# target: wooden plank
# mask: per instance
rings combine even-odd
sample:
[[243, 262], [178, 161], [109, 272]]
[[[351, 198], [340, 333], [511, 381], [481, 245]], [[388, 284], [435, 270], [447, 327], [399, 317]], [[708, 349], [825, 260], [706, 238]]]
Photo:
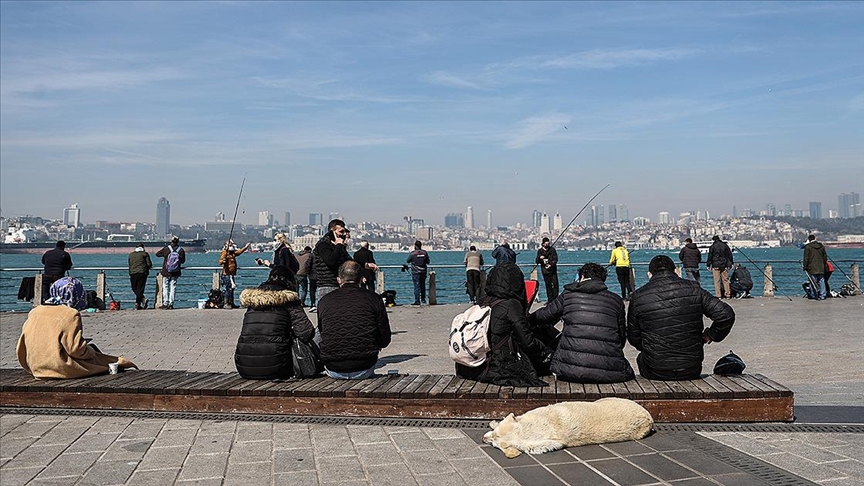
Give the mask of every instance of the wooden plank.
[[762, 396], [767, 397], [777, 397], [781, 396], [780, 391], [769, 385], [763, 383], [753, 376], [751, 375], [743, 374], [739, 377], [747, 382], [756, 387], [762, 392]]
[[651, 380], [652, 385], [653, 384], [659, 395], [659, 398], [664, 399], [670, 399], [675, 398], [675, 391], [670, 387], [668, 382], [660, 380]]
[[413, 375], [414, 379], [409, 383], [404, 386], [400, 391], [399, 397], [403, 399], [408, 399], [413, 398], [415, 393], [425, 382], [429, 380], [430, 375]]
[[725, 376], [719, 375], [713, 375], [716, 381], [721, 383], [732, 391], [734, 398], [749, 398], [749, 395], [748, 391], [732, 380]]
[[226, 375], [227, 380], [218, 384], [214, 385], [214, 395], [219, 396], [228, 396], [228, 390], [236, 386], [241, 383], [246, 381], [246, 379], [240, 376], [238, 373], [234, 372]]
[[614, 396], [614, 390], [611, 384], [599, 383], [601, 384], [596, 384], [599, 390], [601, 397], [610, 397]]
[[[137, 393], [142, 394], [160, 394], [164, 393], [165, 386], [173, 383], [180, 379], [184, 374], [184, 372], [179, 370], [153, 370], [154, 372], [149, 378], [149, 379], [139, 382], [136, 387]], [[133, 374], [130, 372], [123, 372], [124, 374], [128, 373]], [[138, 373], [137, 371], [133, 373]]]
[[490, 383], [487, 383], [486, 389], [483, 392], [483, 398], [486, 399], [496, 400], [501, 398], [501, 387], [502, 386]]
[[458, 388], [455, 392], [455, 398], [458, 399], [469, 398], [473, 389], [479, 382], [472, 380], [464, 380], [462, 384]]
[[585, 392], [585, 399], [591, 400], [595, 400], [603, 397], [597, 384], [583, 384]]
[[376, 377], [371, 379], [363, 380], [367, 385], [360, 389], [358, 393], [358, 397], [363, 398], [371, 398], [371, 394], [375, 389], [389, 381], [390, 377], [386, 375], [376, 375]]
[[[588, 393], [586, 392], [586, 388], [584, 384], [570, 382], [570, 395], [565, 399], [570, 400], [586, 400]], [[562, 400], [560, 396], [558, 400]]]
[[[313, 397], [317, 396], [317, 390], [326, 385], [329, 384], [332, 378], [325, 376], [318, 376], [320, 377], [309, 378], [305, 378], [301, 380], [303, 383], [299, 386], [292, 388], [292, 396], [299, 397]], [[360, 381], [366, 381], [365, 379]]]
[[627, 390], [630, 398], [632, 400], [642, 399], [644, 396], [644, 392], [638, 381], [634, 379], [623, 383]]
[[443, 377], [439, 375], [431, 375], [421, 384], [420, 384], [414, 392], [410, 394], [408, 398], [415, 399], [422, 399], [427, 397], [429, 392]]
[[498, 398], [509, 399], [513, 398], [514, 392], [514, 387], [510, 386], [500, 386], [498, 394]]
[[139, 371], [119, 373], [115, 375], [103, 375], [96, 377], [89, 383], [82, 383], [72, 388], [88, 392], [109, 393], [137, 393], [137, 383], [144, 383], [149, 381], [155, 376], [158, 380], [161, 375], [160, 370], [139, 370]]
[[761, 374], [754, 374], [750, 375], [764, 384], [773, 388], [777, 390], [781, 393], [781, 396], [793, 396], [793, 392], [788, 388], [768, 378]]
[[[331, 397], [345, 397], [345, 394], [348, 389], [356, 384], [350, 380], [335, 380], [340, 383], [331, 390]], [[286, 395], [280, 395], [281, 396], [288, 396]]]
[[689, 395], [688, 389], [679, 381], [666, 381], [665, 384], [671, 389], [673, 394], [673, 398], [680, 399], [687, 398]]
[[394, 385], [394, 386], [387, 390], [385, 398], [400, 398], [405, 388], [412, 383], [418, 379], [418, 375], [399, 375], [402, 377]]
[[388, 380], [383, 384], [371, 392], [371, 396], [374, 398], [386, 398], [388, 392], [395, 386], [399, 384], [404, 377], [399, 375], [391, 375], [387, 375]]
[[205, 377], [201, 380], [193, 384], [187, 385], [188, 394], [195, 395], [211, 395], [210, 391], [215, 384], [225, 380], [225, 374], [219, 373], [213, 373], [211, 376]]
[[466, 380], [462, 378], [454, 378], [439, 394], [438, 398], [444, 398], [451, 399], [456, 398], [456, 392], [463, 383], [467, 381], [473, 383], [473, 380]]
[[614, 397], [626, 398], [631, 399], [631, 395], [625, 383], [610, 383], [613, 389]]
[[719, 398], [715, 395], [716, 391], [702, 379], [696, 380], [690, 380], [690, 385], [701, 392], [702, 396], [697, 398], [703, 398], [708, 399]]
[[764, 393], [760, 387], [752, 384], [740, 376], [738, 375], [730, 375], [725, 377], [730, 380], [737, 385], [744, 389], [747, 393], [746, 398], [759, 398], [764, 397]]
[[368, 380], [352, 380], [356, 383], [349, 388], [345, 390], [345, 398], [355, 398], [359, 396], [360, 391], [368, 385]]
[[654, 385], [654, 382], [640, 376], [636, 376], [635, 380], [642, 389], [643, 393], [642, 399], [651, 400], [660, 398], [660, 394]]
[[527, 399], [527, 391], [528, 387], [520, 386], [513, 388], [512, 397], [515, 399]]
[[453, 381], [462, 378], [457, 378], [453, 376], [442, 376], [428, 391], [425, 398], [440, 398], [440, 395], [445, 388]]
[[165, 387], [165, 394], [185, 394], [184, 390], [186, 385], [193, 383], [201, 379], [201, 373], [193, 372], [187, 372], [182, 376], [177, 379], [179, 380], [172, 384]]
[[341, 380], [330, 378], [330, 381], [328, 383], [317, 390], [317, 397], [331, 397], [335, 389], [345, 384], [342, 382], [346, 380]]
[[541, 399], [543, 396], [543, 390], [550, 388], [554, 391], [554, 386], [549, 387], [549, 383], [553, 380], [551, 375], [547, 377], [541, 377], [540, 379], [548, 385], [544, 387], [536, 386], [538, 387], [527, 387], [527, 399]]
[[715, 396], [720, 399], [729, 399], [734, 398], [734, 392], [722, 383], [716, 379], [715, 375], [708, 375], [703, 378], [703, 382], [708, 385], [712, 387], [715, 391]]
[[[570, 383], [556, 378], [554, 381], [554, 399], [557, 401], [565, 401], [570, 399]], [[552, 398], [551, 393], [547, 397], [547, 393], [544, 389], [543, 398]]]
[[491, 386], [495, 386], [487, 383], [480, 382], [476, 382], [476, 385], [472, 388], [471, 393], [469, 398], [476, 399], [483, 398], [488, 387]]

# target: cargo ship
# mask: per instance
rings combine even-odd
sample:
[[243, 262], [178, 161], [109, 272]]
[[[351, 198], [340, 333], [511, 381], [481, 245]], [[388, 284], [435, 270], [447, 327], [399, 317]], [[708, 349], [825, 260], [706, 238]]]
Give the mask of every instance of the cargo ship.
[[[118, 235], [112, 234], [106, 239], [101, 239], [86, 241], [66, 241], [66, 250], [71, 253], [88, 254], [124, 254], [133, 251], [136, 246], [143, 244], [145, 248], [155, 250], [160, 249], [168, 244], [168, 240], [136, 240], [133, 235]], [[55, 247], [57, 241], [27, 241], [26, 237], [20, 239], [24, 241], [15, 241], [7, 236], [6, 242], [0, 243], [0, 254], [40, 254]], [[194, 239], [192, 240], [180, 240], [180, 246], [186, 253], [204, 253], [206, 249], [206, 239]]]

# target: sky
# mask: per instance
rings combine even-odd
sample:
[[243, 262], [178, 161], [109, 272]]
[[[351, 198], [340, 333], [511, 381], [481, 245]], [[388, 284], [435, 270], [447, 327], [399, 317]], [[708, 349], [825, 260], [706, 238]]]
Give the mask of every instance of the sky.
[[807, 210], [809, 201], [821, 201], [823, 213], [837, 208], [837, 194], [864, 191], [864, 2], [293, 2], [4, 2], [0, 2], [0, 207], [3, 216], [35, 215], [62, 219], [63, 208], [78, 202], [83, 221], [154, 221], [159, 197], [170, 200], [172, 224], [212, 221], [218, 211], [233, 216], [242, 180], [246, 177], [237, 221], [256, 224], [258, 211], [269, 210], [280, 222], [289, 210], [294, 224], [308, 221], [308, 213], [340, 213], [348, 221], [401, 222], [405, 215], [443, 225], [444, 215], [473, 209], [480, 225], [491, 208], [494, 226], [529, 222], [534, 209], [571, 218], [600, 188], [610, 184], [594, 204], [627, 204], [631, 217], [705, 209], [713, 216], [744, 208], [763, 209], [767, 203]]

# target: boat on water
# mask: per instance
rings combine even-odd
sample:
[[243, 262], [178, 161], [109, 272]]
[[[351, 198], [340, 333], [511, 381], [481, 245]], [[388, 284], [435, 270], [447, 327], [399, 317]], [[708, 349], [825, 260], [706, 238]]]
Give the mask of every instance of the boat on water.
[[[169, 244], [168, 240], [146, 240], [134, 239], [134, 235], [116, 235], [112, 234], [106, 239], [101, 239], [86, 241], [67, 241], [66, 250], [78, 254], [123, 254], [131, 252], [138, 244], [143, 244], [145, 248], [157, 250]], [[0, 254], [40, 254], [55, 247], [57, 241], [29, 241], [25, 238], [11, 238], [7, 236], [6, 241], [0, 244]], [[206, 239], [194, 239], [192, 240], [180, 240], [180, 246], [186, 253], [204, 253], [206, 249]]]

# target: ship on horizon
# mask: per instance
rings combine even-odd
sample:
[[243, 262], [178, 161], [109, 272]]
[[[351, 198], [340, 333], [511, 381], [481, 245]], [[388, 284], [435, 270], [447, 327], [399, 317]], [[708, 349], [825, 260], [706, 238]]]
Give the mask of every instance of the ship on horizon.
[[[67, 251], [83, 254], [112, 254], [129, 253], [140, 244], [153, 248], [161, 248], [169, 244], [169, 240], [151, 240], [135, 239], [134, 235], [112, 234], [106, 239], [101, 239], [78, 241], [67, 241]], [[25, 227], [19, 229], [11, 228], [4, 241], [0, 245], [0, 254], [38, 254], [56, 247], [56, 241], [33, 241], [34, 232], [29, 228]], [[180, 246], [188, 253], [204, 253], [206, 249], [206, 239], [194, 239], [192, 240], [180, 240]]]

